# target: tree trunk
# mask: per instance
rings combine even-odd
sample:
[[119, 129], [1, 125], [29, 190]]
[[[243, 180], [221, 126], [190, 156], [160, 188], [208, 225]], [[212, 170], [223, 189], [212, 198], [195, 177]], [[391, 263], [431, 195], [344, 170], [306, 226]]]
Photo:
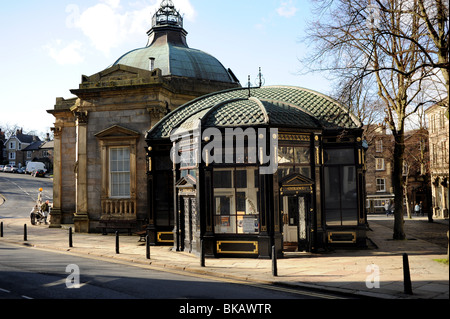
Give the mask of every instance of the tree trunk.
[[403, 163], [403, 157], [405, 148], [404, 143], [404, 133], [403, 128], [399, 130], [394, 130], [393, 133], [395, 142], [394, 147], [393, 175], [392, 176], [394, 191], [395, 198], [394, 199], [395, 206], [394, 215], [394, 225], [393, 240], [404, 240], [406, 237], [404, 230], [403, 205], [403, 190], [404, 192], [403, 183], [402, 169]]

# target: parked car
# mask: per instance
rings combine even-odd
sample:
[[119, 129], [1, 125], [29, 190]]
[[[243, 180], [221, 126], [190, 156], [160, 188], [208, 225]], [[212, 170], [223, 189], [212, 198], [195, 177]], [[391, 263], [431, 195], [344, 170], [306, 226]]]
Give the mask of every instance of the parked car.
[[38, 170], [33, 171], [32, 176], [37, 177], [45, 177], [45, 175], [46, 171], [42, 169], [38, 169]]
[[5, 165], [0, 165], [0, 172], [2, 172], [4, 168]]
[[25, 168], [23, 167], [19, 168], [14, 172], [20, 174], [24, 174], [25, 172]]
[[11, 173], [15, 171], [13, 170], [15, 170], [18, 168], [14, 166], [10, 164], [11, 165], [6, 165], [3, 170], [5, 172]]

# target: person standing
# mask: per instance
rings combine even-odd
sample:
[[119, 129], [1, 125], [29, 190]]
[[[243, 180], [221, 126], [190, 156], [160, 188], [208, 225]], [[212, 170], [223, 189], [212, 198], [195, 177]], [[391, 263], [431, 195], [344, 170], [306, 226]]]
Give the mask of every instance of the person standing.
[[416, 203], [414, 210], [416, 216], [419, 216], [420, 212], [420, 208], [419, 203]]

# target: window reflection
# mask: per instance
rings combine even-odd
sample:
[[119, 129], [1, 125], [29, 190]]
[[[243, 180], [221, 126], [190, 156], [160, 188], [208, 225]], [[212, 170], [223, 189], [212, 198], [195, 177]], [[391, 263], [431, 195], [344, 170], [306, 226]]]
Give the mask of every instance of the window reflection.
[[258, 198], [259, 194], [258, 185], [258, 176], [256, 167], [249, 168], [215, 169], [213, 173], [214, 197], [215, 231], [217, 233], [254, 234], [259, 232], [259, 207]]

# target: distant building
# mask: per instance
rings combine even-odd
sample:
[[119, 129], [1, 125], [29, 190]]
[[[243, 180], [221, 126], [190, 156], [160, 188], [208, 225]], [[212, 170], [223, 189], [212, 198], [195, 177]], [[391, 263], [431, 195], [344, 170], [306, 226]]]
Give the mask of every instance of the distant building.
[[449, 129], [448, 106], [440, 104], [436, 104], [425, 111], [427, 119], [429, 130], [430, 160], [431, 181], [432, 193], [432, 202], [433, 216], [439, 218], [449, 218], [449, 158]]
[[3, 161], [7, 164], [11, 164], [19, 168], [25, 166], [27, 161], [26, 156], [26, 152], [22, 151], [34, 143], [40, 143], [40, 138], [34, 135], [24, 134], [22, 129], [17, 129], [15, 134], [9, 137], [5, 143], [6, 149], [6, 159]]
[[53, 141], [50, 141], [49, 135], [47, 132], [47, 138], [43, 141], [39, 140], [32, 143], [25, 148], [21, 150], [23, 154], [21, 155], [24, 159], [24, 163], [25, 167], [29, 162], [41, 162], [45, 164], [47, 171], [51, 171], [53, 167]]
[[394, 201], [394, 193], [392, 183], [393, 140], [393, 136], [386, 133], [386, 127], [382, 125], [371, 125], [365, 129], [365, 138], [369, 146], [366, 152], [366, 206], [369, 213], [377, 213], [384, 212], [386, 204], [391, 205]]
[[[392, 182], [393, 164], [394, 139], [392, 134], [387, 133], [386, 127], [382, 125], [371, 125], [365, 127], [365, 131], [364, 136], [369, 146], [366, 155], [366, 207], [369, 213], [384, 213], [386, 203], [392, 210], [395, 196]], [[415, 203], [422, 203], [423, 211], [425, 215], [431, 208], [431, 201], [429, 169], [428, 134], [427, 130], [419, 129], [405, 132], [405, 152], [403, 160], [403, 168], [404, 186], [407, 192], [403, 192], [404, 197], [403, 201], [405, 212], [412, 212]]]
[[4, 132], [3, 132], [0, 127], [0, 165], [1, 165], [5, 164], [4, 160], [6, 157], [6, 151], [5, 146], [6, 138]]

